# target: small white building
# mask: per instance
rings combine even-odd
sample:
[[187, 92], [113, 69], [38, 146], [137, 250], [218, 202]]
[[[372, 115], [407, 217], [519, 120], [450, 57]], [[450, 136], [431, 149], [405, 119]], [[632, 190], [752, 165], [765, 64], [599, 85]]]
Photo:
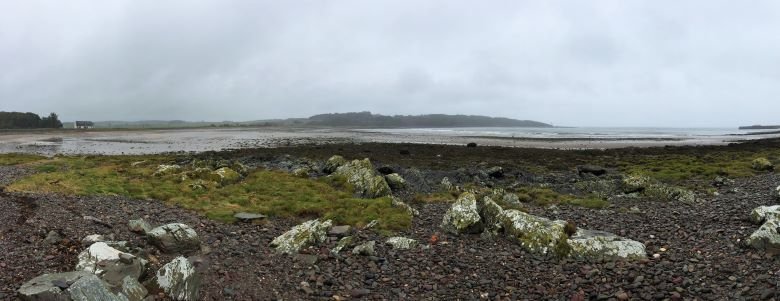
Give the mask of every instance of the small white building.
[[75, 121], [74, 124], [74, 128], [77, 129], [90, 129], [94, 127], [94, 123], [90, 121]]

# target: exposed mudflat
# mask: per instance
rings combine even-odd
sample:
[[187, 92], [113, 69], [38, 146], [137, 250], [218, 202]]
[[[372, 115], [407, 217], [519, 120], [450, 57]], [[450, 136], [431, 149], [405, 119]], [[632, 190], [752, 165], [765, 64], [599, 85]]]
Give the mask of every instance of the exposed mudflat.
[[520, 138], [480, 136], [457, 136], [432, 133], [403, 133], [381, 132], [342, 128], [288, 128], [263, 127], [259, 128], [210, 128], [155, 130], [65, 130], [33, 131], [0, 131], [0, 153], [22, 152], [47, 155], [62, 154], [150, 154], [172, 152], [196, 152], [254, 148], [283, 147], [302, 145], [322, 145], [342, 143], [401, 143], [463, 145], [474, 141], [480, 145], [556, 149], [601, 149], [631, 147], [647, 147], [671, 145], [723, 145], [733, 141], [774, 137], [779, 134], [723, 137], [693, 136], [685, 139], [664, 137], [628, 139], [570, 138], [562, 139], [536, 138], [532, 139]]
[[[14, 300], [16, 290], [24, 282], [42, 273], [72, 270], [79, 252], [83, 250], [80, 240], [90, 234], [113, 235], [115, 240], [125, 240], [143, 248], [159, 261], [151, 263], [153, 269], [170, 260], [171, 256], [161, 254], [142, 237], [127, 230], [127, 220], [143, 218], [155, 225], [171, 222], [189, 223], [200, 235], [207, 250], [201, 254], [204, 264], [199, 268], [205, 279], [201, 292], [203, 300], [333, 300], [335, 295], [343, 299], [382, 300], [590, 300], [628, 299], [647, 300], [765, 300], [777, 297], [780, 280], [780, 261], [776, 258], [743, 246], [741, 242], [759, 227], [746, 220], [755, 206], [777, 203], [769, 194], [780, 184], [780, 175], [770, 173], [748, 178], [717, 188], [719, 196], [699, 195], [701, 201], [692, 205], [639, 198], [621, 199], [600, 210], [562, 205], [555, 209], [528, 205], [531, 214], [571, 221], [580, 227], [607, 231], [645, 243], [649, 256], [647, 260], [592, 263], [569, 260], [529, 253], [504, 238], [484, 239], [477, 235], [454, 236], [441, 232], [439, 225], [449, 203], [411, 204], [421, 211], [410, 229], [400, 234], [428, 245], [434, 235], [439, 238], [429, 248], [398, 251], [384, 245], [385, 236], [368, 229], [358, 234], [358, 242], [377, 240], [377, 256], [352, 255], [347, 249], [336, 257], [327, 251], [334, 243], [305, 251], [317, 257], [316, 263], [297, 257], [276, 254], [268, 245], [272, 239], [303, 220], [272, 218], [261, 224], [226, 224], [210, 221], [190, 211], [169, 206], [153, 200], [133, 200], [120, 197], [87, 197], [39, 195], [0, 194], [0, 287], [0, 300]], [[419, 166], [426, 169], [439, 164], [426, 165], [419, 162], [434, 160], [437, 154], [463, 155], [457, 152], [415, 145], [410, 149], [415, 158], [397, 157], [395, 148], [387, 151], [394, 156], [385, 156], [373, 147], [366, 155], [400, 168]], [[324, 157], [333, 154], [333, 150], [312, 147], [260, 152], [253, 156], [245, 152], [231, 153], [254, 161], [255, 165], [274, 165], [275, 152], [311, 157], [319, 149]], [[17, 167], [2, 167], [0, 171], [0, 186], [31, 171]], [[57, 231], [66, 239], [52, 245], [44, 242], [47, 232]], [[493, 163], [512, 161], [496, 152], [482, 153]], [[539, 177], [543, 181], [565, 181], [567, 174], [553, 177]], [[112, 227], [85, 220], [82, 216], [94, 216]], [[360, 146], [341, 151], [361, 153]], [[458, 160], [471, 161], [470, 156]]]

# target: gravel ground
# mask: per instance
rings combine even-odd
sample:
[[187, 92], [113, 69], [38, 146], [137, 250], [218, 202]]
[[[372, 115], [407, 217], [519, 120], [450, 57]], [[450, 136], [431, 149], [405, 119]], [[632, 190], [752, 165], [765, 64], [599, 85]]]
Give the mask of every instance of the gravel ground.
[[[70, 270], [75, 266], [77, 254], [84, 249], [79, 240], [90, 234], [114, 235], [116, 240], [126, 240], [147, 250], [158, 261], [152, 260], [153, 270], [170, 260], [172, 256], [160, 254], [141, 237], [127, 230], [127, 220], [142, 217], [154, 225], [180, 221], [193, 226], [209, 249], [201, 255], [204, 260], [201, 270], [205, 279], [200, 295], [205, 300], [321, 300], [348, 299], [383, 300], [589, 300], [689, 300], [765, 300], [777, 297], [780, 263], [776, 258], [741, 246], [740, 242], [758, 228], [746, 219], [753, 207], [776, 203], [769, 194], [780, 182], [780, 175], [769, 174], [737, 180], [734, 184], [719, 188], [719, 196], [709, 197], [694, 205], [635, 199], [614, 202], [607, 210], [597, 210], [564, 206], [554, 209], [530, 207], [531, 212], [538, 215], [569, 220], [581, 227], [607, 231], [644, 242], [650, 255], [659, 254], [658, 259], [593, 263], [564, 260], [530, 254], [506, 239], [482, 239], [479, 235], [451, 236], [440, 232], [438, 226], [448, 204], [416, 205], [422, 213], [404, 235], [427, 243], [435, 234], [439, 239], [427, 249], [396, 251], [383, 244], [385, 237], [370, 230], [358, 233], [359, 241], [377, 240], [376, 256], [352, 255], [347, 248], [340, 256], [329, 255], [327, 246], [306, 250], [317, 257], [316, 263], [274, 253], [268, 246], [269, 242], [301, 220], [272, 219], [260, 224], [224, 224], [210, 221], [192, 212], [153, 201], [133, 200], [117, 197], [83, 197], [39, 195], [0, 194], [0, 279], [0, 300], [15, 300], [15, 290], [24, 282], [40, 274]], [[29, 172], [15, 167], [0, 168], [0, 183], [6, 183]], [[44, 240], [49, 231], [58, 231], [65, 240], [48, 245]], [[83, 216], [96, 217], [112, 227], [84, 220]], [[638, 207], [641, 213], [631, 213], [630, 207]]]

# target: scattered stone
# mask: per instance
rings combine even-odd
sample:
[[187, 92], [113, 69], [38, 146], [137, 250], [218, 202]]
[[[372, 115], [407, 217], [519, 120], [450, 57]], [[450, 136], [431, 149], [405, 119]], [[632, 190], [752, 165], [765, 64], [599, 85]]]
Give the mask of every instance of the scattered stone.
[[45, 239], [44, 238], [44, 242], [48, 244], [53, 245], [60, 243], [62, 241], [62, 237], [60, 235], [57, 231], [51, 230], [53, 231], [49, 231]]
[[640, 192], [644, 191], [651, 182], [651, 180], [649, 177], [636, 175], [630, 175], [623, 178], [622, 183], [623, 192], [627, 193]]
[[195, 268], [189, 260], [181, 256], [174, 259], [156, 272], [156, 285], [170, 297], [175, 300], [186, 301], [191, 301], [198, 300], [201, 281], [200, 275], [196, 272]]
[[325, 242], [327, 239], [327, 232], [333, 223], [330, 219], [323, 222], [316, 220], [310, 220], [294, 227], [290, 230], [274, 239], [271, 243], [271, 247], [274, 247], [278, 252], [288, 254], [295, 254], [301, 249], [308, 246]]
[[168, 165], [162, 164], [164, 165], [159, 165], [157, 170], [152, 174], [154, 175], [152, 176], [159, 177], [176, 174], [180, 173], [182, 171], [182, 167], [178, 165]]
[[333, 175], [337, 176], [344, 177], [348, 183], [354, 186], [356, 192], [360, 197], [367, 198], [376, 198], [389, 195], [391, 191], [384, 177], [377, 174], [368, 158], [361, 160], [354, 160], [343, 165], [337, 168]]
[[391, 237], [386, 240], [386, 244], [391, 245], [394, 249], [403, 250], [407, 250], [416, 247], [418, 244], [417, 240], [412, 239], [403, 237]]
[[241, 212], [239, 213], [235, 213], [233, 217], [242, 222], [251, 222], [255, 220], [268, 218], [267, 217], [266, 215], [254, 213]]
[[501, 219], [502, 225], [506, 234], [510, 237], [516, 240], [519, 245], [532, 252], [546, 254], [551, 251], [557, 254], [565, 253], [567, 247], [566, 242], [567, 236], [565, 232], [566, 222], [561, 220], [557, 220], [553, 221], [546, 218], [531, 215], [518, 210], [504, 210]]
[[123, 279], [123, 282], [121, 288], [120, 297], [124, 297], [127, 298], [127, 301], [139, 301], [143, 300], [148, 294], [148, 290], [136, 279], [132, 277], [128, 276]]
[[109, 228], [113, 228], [113, 225], [112, 225], [101, 220], [95, 217], [91, 216], [83, 216], [83, 218], [85, 221], [89, 221], [95, 223]]
[[334, 155], [326, 161], [323, 168], [323, 172], [327, 174], [330, 174], [336, 171], [338, 168], [347, 163], [347, 160], [341, 156], [335, 155]]
[[331, 253], [333, 254], [337, 254], [341, 252], [341, 250], [342, 250], [352, 244], [354, 237], [352, 236], [347, 236], [342, 238], [341, 238], [333, 249], [331, 249]]
[[306, 254], [296, 254], [294, 258], [295, 261], [302, 263], [302, 264], [307, 266], [311, 266], [317, 263], [318, 259], [318, 255]]
[[477, 203], [474, 194], [467, 192], [460, 195], [460, 196], [444, 215], [441, 227], [446, 231], [453, 234], [474, 233], [482, 232], [483, 226], [477, 207]]
[[148, 232], [147, 235], [150, 240], [150, 242], [159, 248], [164, 252], [169, 253], [185, 253], [198, 251], [200, 248], [200, 240], [198, 235], [190, 226], [180, 223], [172, 223], [155, 228]]
[[751, 163], [751, 166], [754, 170], [759, 171], [771, 171], [774, 169], [774, 165], [766, 158], [761, 157], [763, 158], [758, 158], [754, 159]]
[[352, 254], [367, 256], [374, 256], [376, 255], [375, 248], [375, 241], [369, 241], [355, 247], [352, 251]]
[[609, 260], [619, 258], [641, 259], [647, 256], [644, 244], [629, 239], [623, 238], [608, 232], [580, 229], [578, 229], [574, 235], [569, 238], [567, 242], [570, 247], [570, 251], [569, 255], [576, 258], [581, 258], [593, 260]]
[[396, 173], [386, 174], [385, 179], [392, 190], [399, 190], [405, 188], [407, 183], [406, 182], [399, 174]]
[[596, 176], [600, 176], [606, 174], [607, 170], [604, 168], [600, 166], [592, 165], [581, 165], [576, 167], [577, 171], [580, 176], [582, 176], [585, 174], [591, 174]]
[[471, 142], [466, 145], [469, 148], [473, 148], [477, 147], [477, 143]]
[[514, 193], [505, 193], [502, 198], [503, 202], [504, 202], [511, 205], [517, 205], [517, 206], [521, 205], [521, 203], [518, 195]]
[[131, 232], [145, 234], [150, 231], [151, 231], [152, 228], [150, 224], [148, 223], [143, 219], [138, 219], [134, 220], [129, 220], [128, 223], [128, 227]]
[[347, 235], [350, 231], [351, 230], [351, 226], [347, 225], [343, 225], [339, 226], [332, 226], [328, 232], [328, 236], [342, 237]]

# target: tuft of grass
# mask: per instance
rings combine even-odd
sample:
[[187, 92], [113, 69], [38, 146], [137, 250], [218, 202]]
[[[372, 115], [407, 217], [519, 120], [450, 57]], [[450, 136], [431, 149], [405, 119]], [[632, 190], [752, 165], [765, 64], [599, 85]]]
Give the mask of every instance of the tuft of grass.
[[[81, 195], [120, 195], [140, 199], [156, 199], [201, 212], [211, 219], [223, 221], [233, 221], [233, 214], [244, 211], [261, 213], [271, 216], [333, 219], [334, 223], [362, 226], [375, 219], [380, 221], [379, 230], [400, 230], [410, 227], [411, 218], [404, 209], [392, 207], [390, 198], [364, 199], [354, 198], [352, 189], [338, 179], [315, 180], [300, 178], [284, 172], [261, 170], [252, 172], [240, 182], [220, 187], [201, 180], [186, 179], [177, 174], [158, 177], [152, 176], [158, 164], [170, 164], [171, 157], [159, 156], [127, 157], [123, 156], [92, 156], [88, 157], [58, 157], [40, 164], [35, 168], [42, 172], [23, 179], [6, 187], [10, 191], [55, 193]], [[145, 164], [132, 166], [132, 162], [146, 161]]]
[[7, 154], [0, 154], [0, 166], [4, 166], [24, 164], [45, 160], [47, 157], [37, 155], [18, 153], [9, 153]]
[[412, 201], [419, 203], [451, 203], [455, 201], [458, 197], [460, 193], [454, 192], [435, 192], [437, 193], [423, 194], [415, 194]]
[[561, 194], [549, 188], [527, 187], [522, 187], [517, 190], [516, 194], [524, 201], [528, 201], [537, 205], [544, 206], [555, 204], [564, 204], [594, 209], [604, 208], [609, 206], [609, 202], [602, 198], [595, 195], [590, 195], [583, 197], [567, 194]]

